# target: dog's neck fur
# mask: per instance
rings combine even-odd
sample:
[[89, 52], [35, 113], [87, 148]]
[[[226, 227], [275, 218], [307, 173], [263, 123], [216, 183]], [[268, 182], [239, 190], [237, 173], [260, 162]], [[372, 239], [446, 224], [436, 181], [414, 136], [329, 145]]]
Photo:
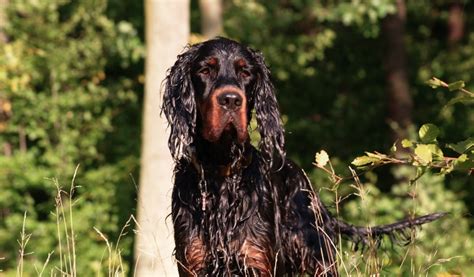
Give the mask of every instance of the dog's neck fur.
[[225, 134], [216, 142], [212, 142], [202, 139], [195, 142], [194, 147], [194, 160], [199, 161], [199, 165], [194, 165], [201, 167], [208, 174], [216, 174], [224, 177], [241, 172], [251, 163], [252, 157], [252, 147], [249, 140], [241, 144], [237, 143], [235, 139], [229, 135]]
[[[267, 225], [273, 224], [275, 212], [270, 202], [264, 200], [270, 191], [268, 187], [262, 188], [270, 184], [260, 181], [261, 174], [258, 174], [258, 153], [249, 140], [239, 145], [233, 137], [224, 135], [218, 142], [211, 142], [201, 139], [195, 142], [193, 165], [198, 173], [200, 196], [198, 203], [202, 216], [200, 220], [199, 236], [203, 238], [207, 252], [207, 258], [211, 261], [220, 261], [223, 266], [214, 268], [209, 274], [213, 276], [232, 275], [250, 275], [245, 269], [249, 260], [244, 258], [243, 249], [249, 245], [253, 245], [252, 251], [260, 250], [261, 254], [271, 250], [262, 247], [273, 244], [273, 237], [271, 233], [259, 233], [263, 230], [270, 230]], [[248, 225], [260, 227], [256, 229], [248, 227]]]

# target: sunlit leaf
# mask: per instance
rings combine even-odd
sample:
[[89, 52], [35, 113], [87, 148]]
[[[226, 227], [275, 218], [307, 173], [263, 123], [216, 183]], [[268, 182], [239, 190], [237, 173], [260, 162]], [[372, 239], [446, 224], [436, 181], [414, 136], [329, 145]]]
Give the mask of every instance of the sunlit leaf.
[[474, 160], [469, 158], [468, 156], [469, 155], [463, 154], [457, 158], [454, 162], [454, 169], [460, 171], [469, 171], [473, 169], [474, 167]]
[[359, 167], [361, 166], [378, 164], [381, 160], [380, 158], [376, 157], [362, 156], [358, 156], [360, 157], [356, 157], [352, 162], [352, 164]]
[[447, 147], [455, 151], [460, 154], [462, 154], [472, 149], [474, 149], [474, 138], [471, 137], [463, 141], [453, 144], [448, 144]]
[[424, 144], [418, 144], [415, 149], [414, 151], [415, 155], [419, 157], [420, 161], [423, 165], [426, 165], [432, 162], [432, 154], [431, 150], [429, 146]]
[[439, 134], [439, 130], [438, 127], [433, 124], [423, 124], [419, 130], [419, 136], [422, 142], [426, 143], [431, 142], [435, 140]]
[[434, 77], [433, 76], [430, 80], [426, 81], [426, 85], [427, 84], [433, 88], [434, 88], [434, 89], [439, 87], [442, 86], [442, 81]]
[[448, 84], [448, 87], [449, 91], [455, 91], [461, 89], [465, 87], [465, 85], [464, 81], [458, 81]]
[[391, 152], [396, 152], [397, 151], [397, 147], [395, 142], [390, 149]]
[[407, 139], [403, 139], [401, 143], [402, 145], [402, 147], [407, 148], [411, 147], [413, 146], [413, 142]]
[[444, 154], [443, 152], [438, 145], [434, 144], [429, 144], [427, 145], [430, 150], [432, 154], [433, 159], [435, 159], [440, 160], [444, 158]]

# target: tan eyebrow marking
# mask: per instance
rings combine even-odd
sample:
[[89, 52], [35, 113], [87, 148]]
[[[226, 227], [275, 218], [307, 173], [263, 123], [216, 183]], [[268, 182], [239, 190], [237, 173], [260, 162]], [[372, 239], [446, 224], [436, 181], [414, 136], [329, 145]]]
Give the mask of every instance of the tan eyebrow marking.
[[217, 58], [213, 57], [211, 57], [207, 62], [208, 65], [213, 66], [217, 65], [218, 61]]
[[243, 67], [246, 66], [247, 63], [246, 62], [244, 59], [240, 59], [236, 61], [236, 63], [239, 67]]

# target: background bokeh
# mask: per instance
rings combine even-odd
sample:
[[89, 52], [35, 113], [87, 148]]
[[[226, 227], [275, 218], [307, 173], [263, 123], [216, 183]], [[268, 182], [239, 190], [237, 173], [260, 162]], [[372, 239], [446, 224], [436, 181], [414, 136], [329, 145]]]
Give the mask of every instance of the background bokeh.
[[[144, 33], [144, 5], [141, 1], [69, 0], [9, 0], [3, 8], [8, 16], [4, 19], [0, 50], [0, 275], [15, 276], [18, 264], [18, 250], [24, 215], [27, 210], [26, 225], [30, 236], [24, 272], [37, 276], [34, 265], [41, 267], [52, 251], [57, 251], [57, 185], [68, 190], [76, 167], [80, 163], [73, 202], [78, 276], [100, 276], [106, 271], [101, 263], [105, 252], [103, 240], [92, 227], [96, 227], [112, 241], [116, 241], [124, 224], [136, 210], [136, 187], [139, 169], [145, 50]], [[272, 72], [285, 125], [288, 155], [307, 171], [326, 203], [334, 211], [334, 189], [326, 174], [312, 165], [315, 153], [323, 149], [328, 152], [336, 172], [347, 176], [351, 160], [367, 151], [389, 152], [401, 127], [407, 137], [415, 138], [418, 127], [427, 122], [436, 124], [441, 131], [439, 140], [449, 143], [461, 141], [474, 135], [474, 115], [471, 104], [444, 105], [454, 97], [449, 91], [431, 89], [425, 82], [433, 76], [449, 82], [465, 80], [467, 90], [474, 91], [474, 18], [474, 2], [467, 0], [407, 0], [404, 27], [401, 39], [405, 54], [405, 72], [413, 108], [407, 115], [410, 124], [402, 127], [394, 122], [389, 107], [395, 99], [388, 97], [390, 35], [383, 26], [396, 12], [401, 0], [341, 1], [323, 1], [305, 0], [283, 1], [223, 0], [223, 35], [237, 40], [263, 52]], [[474, 274], [473, 218], [474, 204], [474, 178], [465, 172], [440, 175], [436, 171], [428, 172], [414, 184], [407, 182], [415, 172], [405, 167], [386, 166], [361, 176], [363, 197], [354, 196], [362, 191], [345, 184], [338, 188], [338, 196], [347, 196], [339, 203], [341, 216], [351, 222], [361, 224], [382, 224], [412, 215], [441, 211], [451, 212], [448, 218], [424, 228], [418, 240], [406, 250], [389, 245], [379, 254], [385, 272], [404, 276], [449, 273]], [[120, 240], [120, 251], [127, 274], [133, 274], [133, 232]], [[197, 1], [191, 1], [191, 42], [202, 41], [201, 12]], [[367, 257], [344, 256], [347, 263], [367, 263]], [[52, 255], [49, 268], [59, 263], [59, 257]]]

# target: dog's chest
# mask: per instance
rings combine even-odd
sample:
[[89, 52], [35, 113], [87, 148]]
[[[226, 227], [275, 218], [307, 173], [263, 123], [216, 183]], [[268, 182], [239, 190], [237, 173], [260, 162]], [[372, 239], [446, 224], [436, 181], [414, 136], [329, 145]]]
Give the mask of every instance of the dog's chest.
[[273, 223], [273, 214], [271, 206], [266, 203], [262, 193], [255, 189], [254, 179], [239, 176], [231, 176], [220, 179], [221, 182], [208, 183], [208, 192], [202, 199], [205, 203], [201, 221], [200, 233], [208, 253], [208, 261], [214, 264], [214, 268], [228, 269], [233, 268], [245, 268], [248, 264], [257, 262], [262, 265], [270, 263], [271, 258], [261, 254], [264, 253], [271, 253], [273, 243], [272, 235], [267, 233]]
[[208, 181], [208, 190], [202, 193], [202, 230], [204, 235], [208, 241], [217, 242], [223, 247], [236, 244], [234, 241], [246, 235], [246, 230], [252, 228], [248, 225], [255, 222], [259, 215], [259, 196], [255, 190], [249, 190], [248, 188], [252, 181], [247, 178], [242, 178], [242, 176], [229, 176], [216, 181]]

